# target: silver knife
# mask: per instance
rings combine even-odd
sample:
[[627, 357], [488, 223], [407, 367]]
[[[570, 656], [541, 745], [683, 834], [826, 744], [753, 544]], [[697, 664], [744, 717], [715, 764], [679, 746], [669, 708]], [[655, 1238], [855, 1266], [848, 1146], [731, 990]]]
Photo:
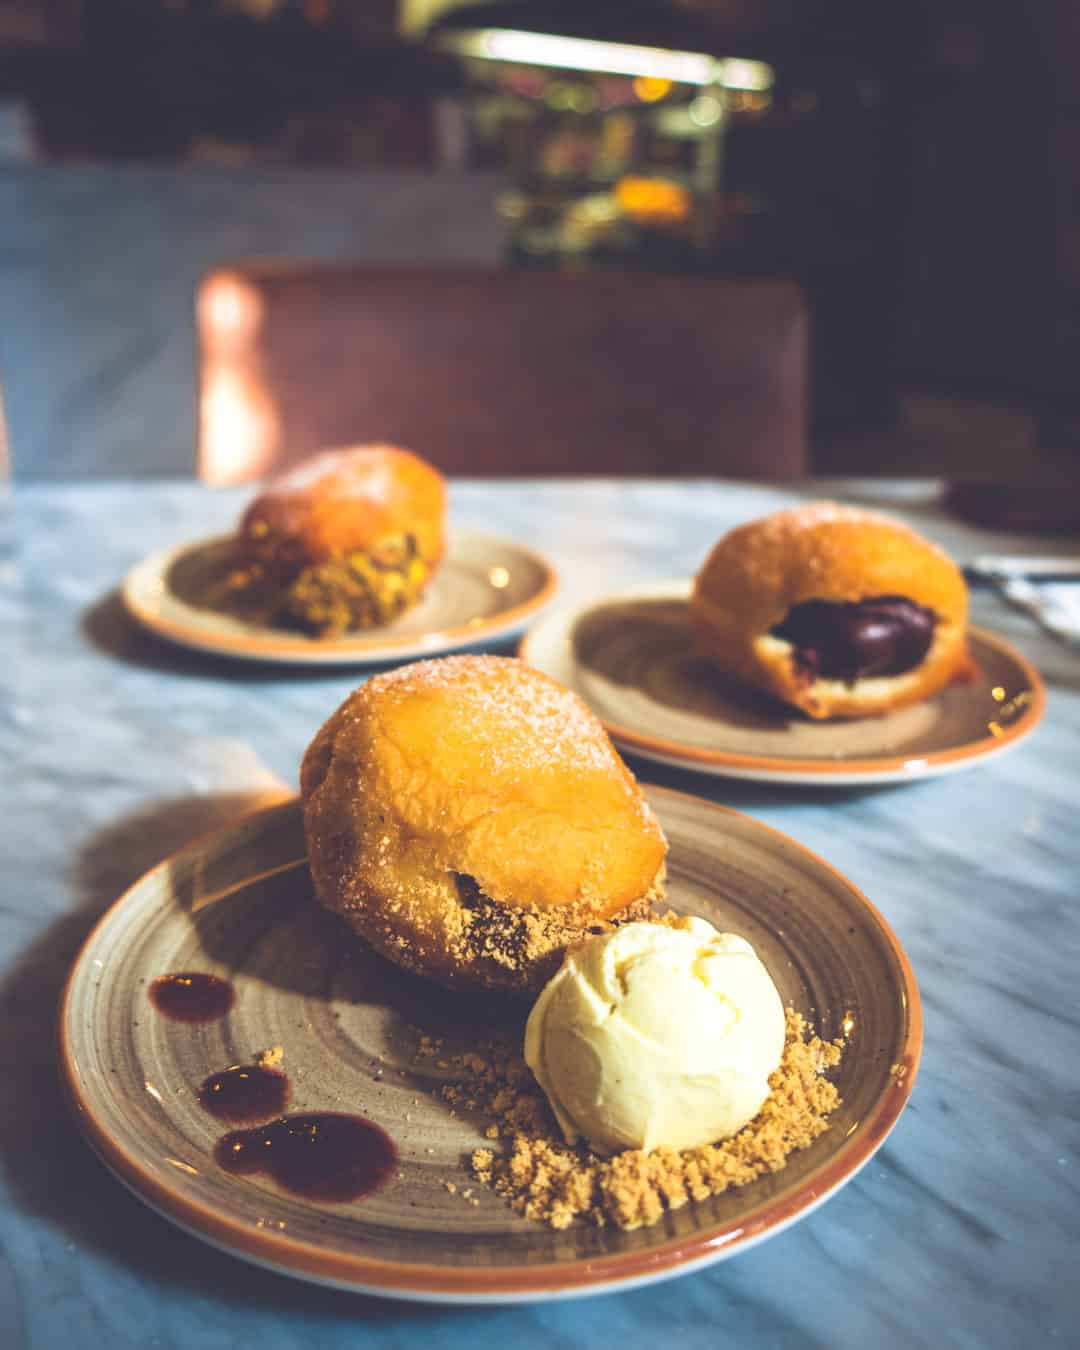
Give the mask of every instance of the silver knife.
[[977, 556], [962, 568], [969, 581], [983, 581], [992, 583], [1017, 578], [1046, 581], [1080, 581], [1080, 557], [1035, 555], [1000, 555], [991, 554]]

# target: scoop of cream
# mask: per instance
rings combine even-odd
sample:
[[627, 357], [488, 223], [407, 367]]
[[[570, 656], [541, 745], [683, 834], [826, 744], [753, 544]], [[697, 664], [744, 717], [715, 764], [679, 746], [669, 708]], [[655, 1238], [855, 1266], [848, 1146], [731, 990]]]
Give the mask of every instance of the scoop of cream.
[[575, 948], [539, 996], [527, 1022], [524, 1055], [570, 1143], [583, 1136], [599, 1152], [629, 1148], [691, 1148], [732, 1135], [756, 1115], [769, 1092], [768, 1079], [780, 1062], [785, 1040], [785, 1012], [773, 981], [748, 941], [692, 917], [672, 928], [653, 923], [630, 923]]

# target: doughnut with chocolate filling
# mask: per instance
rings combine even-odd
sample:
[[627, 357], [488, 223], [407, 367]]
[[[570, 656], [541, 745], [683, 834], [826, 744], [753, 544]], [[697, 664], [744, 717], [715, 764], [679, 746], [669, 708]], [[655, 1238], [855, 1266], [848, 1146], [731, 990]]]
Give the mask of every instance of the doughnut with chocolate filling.
[[715, 667], [741, 682], [763, 690], [817, 719], [859, 717], [878, 714], [923, 700], [951, 682], [971, 676], [966, 638], [967, 588], [959, 568], [939, 548], [901, 522], [886, 515], [830, 502], [813, 502], [750, 522], [721, 537], [695, 579], [690, 605], [700, 647]]
[[327, 637], [386, 624], [417, 603], [442, 558], [445, 545], [445, 481], [435, 468], [410, 451], [387, 445], [370, 445], [323, 452], [273, 482], [249, 505], [240, 522], [234, 549], [235, 564], [222, 599], [236, 608], [261, 611], [262, 620]]
[[567, 947], [622, 921], [643, 918], [663, 893], [666, 840], [639, 787], [589, 708], [560, 683], [512, 658], [459, 656], [408, 665], [374, 677], [352, 694], [319, 731], [302, 760], [301, 785], [309, 862], [317, 896], [388, 959], [451, 988], [536, 991], [557, 968]]

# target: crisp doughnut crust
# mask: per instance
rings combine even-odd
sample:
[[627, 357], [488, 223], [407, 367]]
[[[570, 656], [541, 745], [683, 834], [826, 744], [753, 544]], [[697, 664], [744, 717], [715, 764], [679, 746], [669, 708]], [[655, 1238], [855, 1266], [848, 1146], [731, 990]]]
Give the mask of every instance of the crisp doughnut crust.
[[[690, 606], [701, 649], [719, 669], [741, 681], [764, 690], [816, 718], [851, 718], [881, 713], [922, 700], [954, 680], [967, 677], [972, 669], [966, 643], [967, 589], [961, 571], [944, 552], [903, 523], [885, 515], [831, 502], [813, 502], [750, 522], [720, 538], [695, 579]], [[835, 679], [815, 679], [797, 668], [790, 643], [770, 634], [794, 606], [813, 600], [852, 603], [884, 595], [901, 596], [934, 613], [936, 621], [931, 646], [918, 666], [899, 675], [858, 678], [849, 684]]]
[[444, 479], [434, 467], [410, 451], [389, 445], [369, 445], [323, 452], [271, 483], [249, 506], [240, 522], [239, 537], [265, 560], [267, 542], [296, 567], [320, 563], [371, 549], [386, 537], [408, 532], [416, 537], [420, 556], [431, 566], [440, 561], [445, 545], [446, 492]]
[[390, 959], [452, 987], [527, 991], [540, 987], [570, 945], [609, 920], [643, 916], [662, 892], [666, 840], [639, 787], [585, 703], [556, 681], [512, 658], [461, 656], [409, 665], [371, 679], [350, 696], [318, 733], [302, 761], [301, 789], [311, 871], [319, 899]]
[[323, 452], [272, 483], [247, 507], [236, 533], [232, 568], [222, 589], [221, 602], [246, 613], [250, 620], [299, 628], [319, 637], [388, 624], [420, 600], [444, 554], [446, 497], [444, 480], [435, 468], [411, 452], [389, 445], [371, 445]]

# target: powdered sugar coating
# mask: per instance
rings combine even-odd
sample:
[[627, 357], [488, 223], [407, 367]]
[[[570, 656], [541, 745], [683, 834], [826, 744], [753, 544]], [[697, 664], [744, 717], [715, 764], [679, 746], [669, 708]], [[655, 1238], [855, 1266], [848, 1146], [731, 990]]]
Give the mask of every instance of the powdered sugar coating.
[[454, 717], [468, 722], [471, 741], [480, 748], [492, 772], [523, 777], [554, 763], [572, 763], [604, 772], [622, 763], [595, 715], [577, 695], [546, 675], [512, 658], [464, 654], [406, 665], [369, 680], [370, 696], [389, 696], [397, 701], [436, 692], [448, 699]]
[[381, 504], [389, 502], [393, 480], [386, 453], [406, 453], [389, 444], [373, 443], [354, 447], [323, 450], [291, 470], [276, 477], [266, 485], [261, 497], [275, 500], [297, 494], [305, 494], [314, 486], [333, 479], [335, 496], [343, 498], [365, 498]]
[[832, 523], [862, 524], [883, 527], [901, 533], [941, 557], [951, 561], [943, 549], [914, 530], [904, 521], [888, 513], [826, 499], [818, 499], [785, 509], [741, 527], [733, 533], [752, 528], [762, 541], [778, 541], [785, 537]]

